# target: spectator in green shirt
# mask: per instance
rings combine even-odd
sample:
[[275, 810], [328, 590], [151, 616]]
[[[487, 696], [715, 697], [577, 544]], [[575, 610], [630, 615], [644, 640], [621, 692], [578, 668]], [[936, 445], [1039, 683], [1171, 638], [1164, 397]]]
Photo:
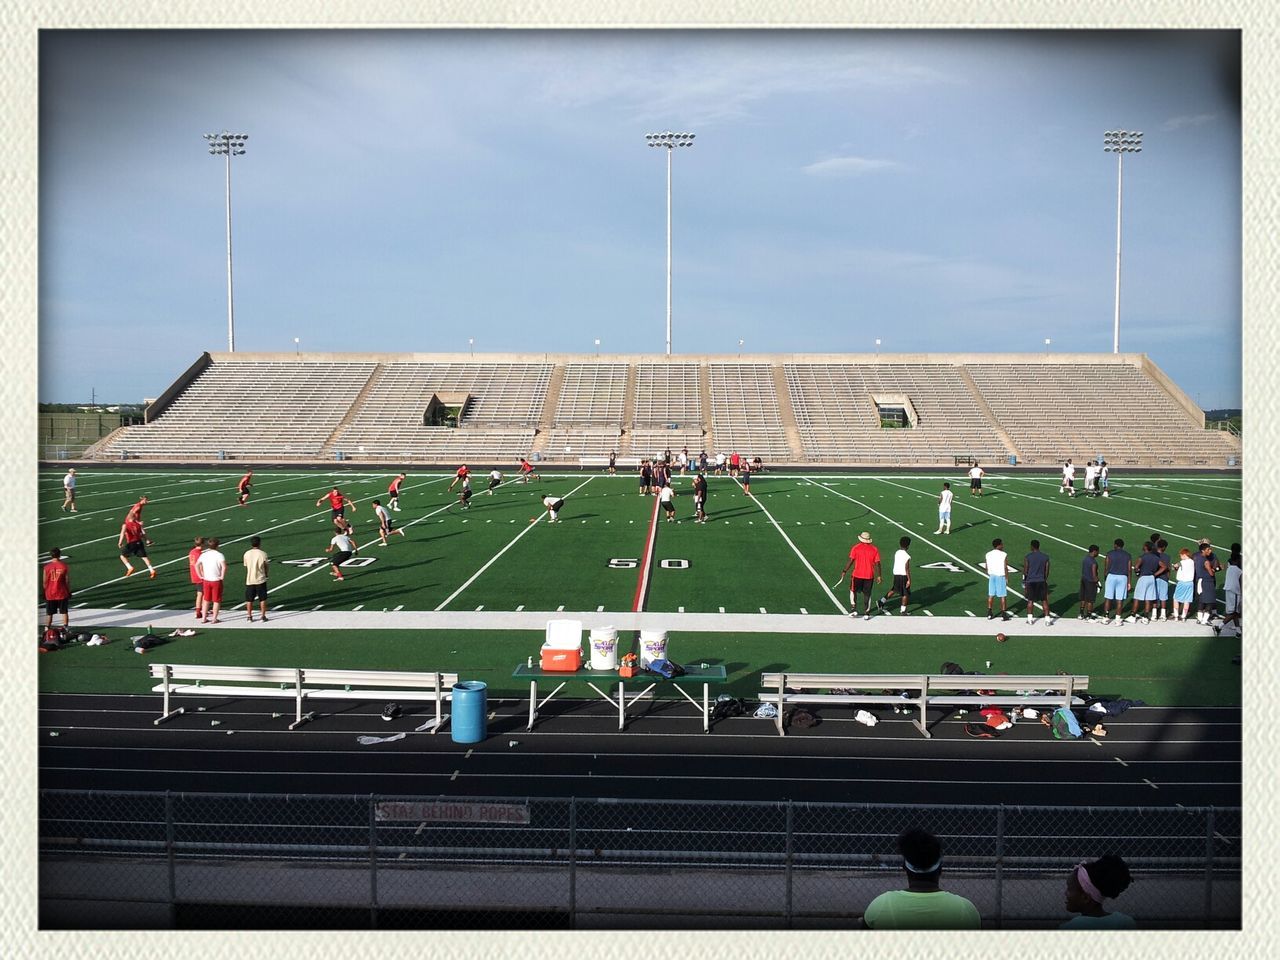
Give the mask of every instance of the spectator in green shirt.
[[871, 929], [919, 930], [924, 929], [978, 929], [981, 924], [980, 914], [972, 902], [965, 898], [940, 889], [939, 883], [942, 869], [942, 851], [939, 839], [921, 828], [913, 828], [901, 833], [897, 842], [907, 880], [907, 889], [889, 891], [878, 896], [869, 904], [862, 918], [864, 926]]

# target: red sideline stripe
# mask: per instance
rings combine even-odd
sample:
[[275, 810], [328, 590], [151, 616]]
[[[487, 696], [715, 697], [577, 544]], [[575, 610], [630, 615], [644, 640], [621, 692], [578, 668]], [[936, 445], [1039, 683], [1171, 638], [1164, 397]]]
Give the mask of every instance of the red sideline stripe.
[[652, 558], [656, 541], [657, 520], [659, 509], [659, 499], [655, 497], [644, 556], [641, 564], [636, 591], [633, 601], [633, 613], [641, 610], [647, 589]]

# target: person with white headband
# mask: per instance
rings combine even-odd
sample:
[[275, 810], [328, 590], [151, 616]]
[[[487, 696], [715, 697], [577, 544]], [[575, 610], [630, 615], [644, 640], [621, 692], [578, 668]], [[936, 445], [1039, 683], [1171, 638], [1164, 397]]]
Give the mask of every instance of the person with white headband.
[[899, 835], [897, 843], [907, 881], [907, 889], [883, 892], [869, 904], [861, 920], [866, 928], [914, 930], [931, 929], [978, 929], [981, 925], [981, 917], [975, 905], [966, 898], [940, 889], [939, 883], [942, 867], [942, 851], [939, 839], [921, 828], [912, 828]]
[[1114, 854], [1108, 854], [1095, 861], [1079, 864], [1069, 872], [1065, 894], [1065, 909], [1077, 915], [1061, 925], [1061, 929], [1133, 929], [1137, 925], [1132, 917], [1117, 911], [1108, 912], [1103, 907], [1104, 901], [1119, 896], [1132, 882], [1128, 866], [1122, 858]]

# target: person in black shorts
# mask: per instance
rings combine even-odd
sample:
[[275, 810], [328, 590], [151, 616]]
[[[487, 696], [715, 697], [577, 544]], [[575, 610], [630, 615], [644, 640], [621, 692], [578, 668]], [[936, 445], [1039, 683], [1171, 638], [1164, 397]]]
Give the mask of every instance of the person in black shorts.
[[1078, 619], [1086, 620], [1095, 618], [1094, 607], [1099, 587], [1099, 571], [1098, 560], [1100, 549], [1098, 545], [1090, 544], [1087, 555], [1083, 559], [1079, 594], [1080, 608]]
[[609, 475], [616, 475], [616, 452], [611, 451], [609, 455], [608, 470]]
[[642, 496], [650, 494], [652, 483], [652, 470], [649, 460], [643, 459], [639, 469], [639, 492]]

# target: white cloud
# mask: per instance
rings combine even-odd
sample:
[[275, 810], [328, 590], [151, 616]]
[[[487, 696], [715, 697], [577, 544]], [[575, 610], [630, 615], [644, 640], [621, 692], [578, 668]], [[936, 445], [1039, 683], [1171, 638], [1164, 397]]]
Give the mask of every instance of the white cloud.
[[1195, 115], [1179, 115], [1166, 120], [1161, 126], [1162, 131], [1175, 131], [1183, 128], [1200, 126], [1217, 120], [1217, 114], [1197, 114]]
[[811, 176], [832, 177], [854, 177], [898, 166], [894, 161], [853, 156], [833, 158], [812, 163], [802, 168], [803, 172]]

